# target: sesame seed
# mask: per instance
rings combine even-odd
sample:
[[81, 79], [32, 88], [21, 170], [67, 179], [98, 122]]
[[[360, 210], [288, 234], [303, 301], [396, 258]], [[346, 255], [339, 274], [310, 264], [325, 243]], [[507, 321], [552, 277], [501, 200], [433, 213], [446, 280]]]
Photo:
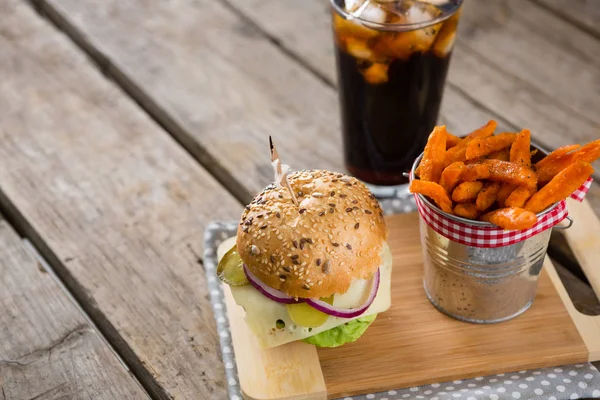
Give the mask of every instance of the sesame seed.
[[329, 211], [329, 213], [333, 213], [334, 212], [334, 208], [330, 208]]
[[245, 227], [241, 230], [245, 233], [248, 233], [249, 228], [247, 227]]
[[300, 214], [302, 214], [307, 210], [305, 208], [301, 208], [299, 211]]
[[307, 243], [312, 244], [314, 243], [312, 239], [313, 238], [307, 238], [306, 241]]
[[346, 244], [346, 246], [345, 246], [348, 250], [352, 250], [352, 246], [350, 244]]
[[335, 247], [339, 247], [339, 243], [334, 242], [331, 244]]
[[280, 278], [281, 283], [282, 282], [285, 282], [285, 279], [284, 278]]
[[251, 249], [250, 252], [252, 255], [256, 255], [260, 254], [260, 249], [255, 245], [251, 245]]
[[320, 258], [316, 260], [316, 265], [319, 266], [321, 265], [321, 259]]
[[349, 207], [344, 210], [347, 212], [351, 212], [353, 210], [352, 207]]
[[323, 215], [324, 217], [325, 213], [326, 212], [322, 211], [321, 212], [320, 211], [318, 215], [322, 217]]
[[281, 235], [277, 235], [277, 237], [279, 240], [283, 240], [283, 237]]
[[312, 195], [312, 197], [318, 198], [322, 198], [323, 196], [323, 194], [319, 192], [313, 192]]
[[358, 229], [360, 224], [358, 222], [354, 225], [354, 229]]
[[363, 211], [367, 214], [371, 214], [373, 213], [369, 210], [365, 210]]
[[292, 262], [292, 263], [296, 265], [300, 265], [300, 263], [297, 259], [293, 259]]
[[258, 216], [257, 214], [257, 218], [263, 218], [263, 214], [259, 214]]
[[291, 258], [292, 260], [300, 258], [299, 257], [299, 255], [297, 254], [295, 254], [291, 256]]
[[304, 195], [302, 191], [298, 191], [297, 195], [300, 197], [302, 197]]
[[328, 260], [327, 259], [323, 265], [322, 270], [322, 272], [325, 274], [329, 274], [330, 270], [330, 261]]
[[301, 242], [299, 246], [299, 247], [302, 251], [304, 248], [304, 242]]
[[274, 262], [275, 264], [276, 260], [274, 255], [270, 255], [270, 260], [273, 264]]
[[280, 218], [281, 216], [280, 212], [276, 212], [275, 214], [277, 218]]
[[343, 198], [347, 197], [347, 195], [345, 194], [340, 194], [340, 197]]
[[348, 177], [344, 177], [340, 179], [342, 182], [347, 183], [351, 182], [351, 179]]
[[331, 197], [335, 196], [335, 191], [331, 191], [330, 194]]
[[356, 199], [354, 200], [352, 200], [352, 204], [357, 204], [358, 202]]
[[294, 248], [298, 248], [298, 242], [295, 240], [293, 240], [292, 243], [294, 247]]
[[280, 265], [282, 265], [282, 267], [285, 263], [285, 261], [283, 260], [281, 260]]
[[266, 229], [267, 227], [266, 223], [265, 225], [261, 226], [260, 229], [263, 230], [261, 229]]
[[304, 267], [305, 266], [308, 264], [306, 262], [302, 262], [300, 265]]
[[285, 267], [284, 265], [283, 270], [289, 273], [292, 271], [286, 266]]
[[303, 287], [303, 289], [308, 291], [309, 289], [310, 291], [310, 285], [309, 287], [306, 283]]

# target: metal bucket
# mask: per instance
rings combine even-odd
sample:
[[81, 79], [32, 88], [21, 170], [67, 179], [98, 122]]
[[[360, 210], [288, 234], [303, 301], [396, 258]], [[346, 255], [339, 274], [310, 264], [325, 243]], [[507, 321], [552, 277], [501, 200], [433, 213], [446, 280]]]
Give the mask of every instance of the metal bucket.
[[[438, 233], [429, 226], [420, 214], [420, 232], [424, 261], [424, 286], [427, 297], [438, 310], [452, 317], [462, 321], [485, 324], [501, 322], [511, 319], [525, 312], [531, 305], [535, 296], [537, 285], [552, 230], [548, 229], [536, 235], [515, 244], [493, 248], [474, 247], [458, 243]], [[476, 227], [494, 227], [489, 223], [470, 220], [445, 213], [425, 197], [417, 194], [423, 205], [451, 220]], [[536, 215], [540, 217], [554, 209], [558, 202]], [[414, 172], [423, 155], [415, 161], [410, 178], [414, 180]]]

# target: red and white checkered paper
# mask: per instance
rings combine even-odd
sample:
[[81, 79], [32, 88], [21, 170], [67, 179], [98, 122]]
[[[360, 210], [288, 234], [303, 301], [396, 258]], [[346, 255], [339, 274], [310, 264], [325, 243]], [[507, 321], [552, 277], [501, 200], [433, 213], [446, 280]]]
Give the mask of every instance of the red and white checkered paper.
[[[553, 209], [542, 216], [534, 226], [526, 230], [506, 230], [494, 227], [484, 227], [455, 221], [445, 216], [443, 212], [434, 209], [429, 206], [415, 194], [415, 198], [418, 210], [424, 221], [435, 231], [439, 234], [453, 241], [464, 245], [485, 248], [495, 248], [514, 244], [520, 242], [540, 233], [556, 225], [565, 219], [568, 215], [566, 204], [564, 200], [558, 203]], [[590, 178], [570, 196], [580, 203], [591, 186], [592, 179]]]

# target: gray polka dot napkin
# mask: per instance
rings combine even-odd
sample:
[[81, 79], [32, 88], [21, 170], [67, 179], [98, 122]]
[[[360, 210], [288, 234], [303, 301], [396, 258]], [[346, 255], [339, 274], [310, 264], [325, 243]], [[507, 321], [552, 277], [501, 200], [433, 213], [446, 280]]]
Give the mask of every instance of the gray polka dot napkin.
[[[432, 400], [498, 400], [503, 399], [552, 400], [600, 398], [600, 373], [592, 364], [588, 363], [529, 371], [523, 371], [421, 386], [343, 398], [343, 400], [364, 400], [368, 399], [381, 400], [423, 399]], [[210, 295], [221, 343], [222, 354], [230, 396], [230, 400], [243, 400], [238, 384], [237, 373], [223, 293], [216, 275], [217, 257], [216, 251], [219, 244], [225, 239], [236, 234], [237, 222], [218, 222], [210, 225], [205, 232], [205, 244], [204, 263]], [[381, 201], [386, 214], [411, 212], [416, 209], [412, 197], [402, 199], [398, 198]]]

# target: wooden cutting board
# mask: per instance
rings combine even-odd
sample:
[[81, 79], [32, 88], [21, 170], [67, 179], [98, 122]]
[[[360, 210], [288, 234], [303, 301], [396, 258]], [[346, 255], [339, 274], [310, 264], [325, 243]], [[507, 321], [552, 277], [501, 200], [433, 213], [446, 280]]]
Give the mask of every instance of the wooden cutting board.
[[[270, 349], [261, 349], [243, 321], [244, 312], [233, 300], [228, 287], [224, 287], [241, 391], [246, 399], [265, 400], [269, 399], [294, 400], [335, 398], [402, 388], [412, 386], [521, 370], [600, 360], [600, 316], [585, 316], [575, 309], [550, 261], [546, 259], [533, 306], [521, 316], [505, 323], [490, 325], [477, 325], [457, 321], [438, 312], [428, 301], [423, 291], [422, 276], [423, 269], [417, 213], [387, 217], [390, 234], [389, 241], [394, 260], [392, 279], [392, 308], [380, 316], [357, 342], [332, 349], [319, 349], [305, 343], [293, 343]], [[566, 235], [584, 270], [592, 271], [592, 257], [598, 262], [596, 249], [600, 248], [600, 224], [587, 203], [569, 202], [569, 210], [576, 222]], [[585, 243], [574, 241], [578, 237], [585, 237]], [[591, 286], [599, 287], [600, 282], [593, 281]]]

